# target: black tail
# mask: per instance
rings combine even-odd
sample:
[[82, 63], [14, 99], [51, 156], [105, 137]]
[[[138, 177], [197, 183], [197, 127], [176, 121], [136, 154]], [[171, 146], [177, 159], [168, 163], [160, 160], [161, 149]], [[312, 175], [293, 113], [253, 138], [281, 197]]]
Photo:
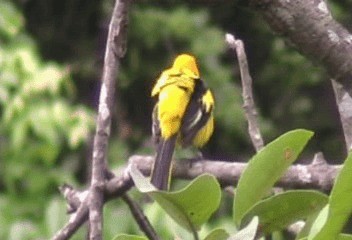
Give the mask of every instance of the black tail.
[[154, 164], [151, 175], [151, 182], [157, 189], [162, 190], [168, 190], [169, 186], [169, 181], [171, 170], [172, 165], [171, 164], [177, 136], [175, 135], [170, 138], [166, 140], [165, 140], [161, 138], [158, 144], [157, 148], [157, 152]]

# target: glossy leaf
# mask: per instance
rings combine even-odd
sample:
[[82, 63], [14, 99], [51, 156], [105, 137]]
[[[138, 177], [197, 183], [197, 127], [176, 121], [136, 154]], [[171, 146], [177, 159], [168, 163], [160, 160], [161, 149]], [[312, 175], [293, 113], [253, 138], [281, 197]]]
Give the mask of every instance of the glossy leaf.
[[249, 162], [239, 181], [237, 188], [233, 206], [234, 218], [236, 225], [239, 226], [247, 211], [251, 208], [264, 196], [268, 193], [278, 179], [283, 175], [286, 170], [296, 159], [307, 143], [309, 139], [313, 136], [313, 132], [306, 130], [300, 129], [298, 130], [291, 131], [281, 136], [266, 146], [253, 157]]
[[327, 204], [320, 212], [312, 225], [310, 232], [308, 236], [308, 240], [312, 240], [321, 230], [326, 223], [327, 221], [329, 208], [329, 204]]
[[352, 173], [352, 153], [350, 153], [344, 163], [343, 167], [340, 172], [332, 189], [330, 196], [329, 203], [328, 214], [326, 222], [319, 233], [313, 238], [308, 239], [321, 240], [328, 240], [337, 238], [337, 237], [342, 230], [352, 212]]
[[258, 226], [259, 220], [257, 216], [255, 216], [249, 224], [244, 228], [233, 236], [232, 236], [227, 240], [254, 240], [255, 238]]
[[274, 231], [278, 231], [284, 229], [289, 225], [300, 220], [306, 219], [309, 216], [318, 212], [327, 204], [328, 200], [328, 196], [319, 192], [315, 191], [305, 190], [297, 190], [293, 191], [288, 191], [266, 199], [259, 202], [250, 210], [244, 219], [251, 219], [255, 216], [259, 216], [261, 228], [265, 233], [270, 233]]
[[170, 217], [174, 219], [179, 225], [192, 232], [199, 229], [202, 224], [204, 224], [217, 209], [220, 203], [221, 195], [221, 191], [220, 186], [215, 177], [208, 174], [204, 174], [196, 178], [188, 185], [184, 188], [178, 191], [172, 192], [159, 191], [150, 183], [148, 178], [144, 177], [140, 171], [136, 167], [132, 166], [130, 172], [137, 188], [142, 192], [146, 193], [158, 203]]
[[305, 221], [304, 227], [301, 230], [296, 236], [295, 240], [303, 239], [307, 239], [308, 236], [310, 232], [315, 221], [320, 213], [320, 211], [314, 214], [310, 215]]

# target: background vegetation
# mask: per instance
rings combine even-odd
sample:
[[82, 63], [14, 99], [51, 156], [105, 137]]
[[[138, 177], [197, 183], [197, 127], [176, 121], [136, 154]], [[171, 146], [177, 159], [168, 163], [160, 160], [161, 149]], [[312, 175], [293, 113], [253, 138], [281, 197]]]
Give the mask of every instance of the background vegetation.
[[[85, 186], [89, 177], [89, 168], [91, 141], [94, 125], [94, 112], [97, 104], [101, 70], [108, 24], [113, 1], [43, 0], [21, 1], [2, 0], [0, 6], [0, 239], [48, 239], [66, 220], [64, 203], [58, 193], [57, 186], [65, 182]], [[184, 1], [140, 1], [132, 5], [129, 30], [128, 51], [118, 80], [117, 101], [113, 134], [110, 144], [109, 164], [116, 168], [125, 162], [129, 155], [136, 153], [154, 153], [150, 137], [150, 117], [153, 101], [150, 97], [150, 89], [161, 70], [168, 66], [177, 53], [190, 52], [198, 58], [202, 76], [215, 93], [216, 105], [216, 129], [213, 138], [204, 150], [205, 156], [213, 159], [246, 160], [255, 153], [248, 139], [246, 125], [241, 106], [238, 69], [232, 53], [225, 48], [224, 37], [225, 32], [232, 32], [244, 40], [248, 54], [251, 73], [254, 80], [255, 95], [261, 118], [260, 125], [267, 142], [290, 129], [307, 128], [317, 133], [304, 154], [309, 159], [315, 151], [323, 151], [327, 159], [337, 163], [344, 159], [343, 140], [332, 89], [324, 71], [302, 57], [279, 37], [275, 36], [261, 18], [247, 8], [246, 1], [222, 1], [215, 3], [188, 3]], [[107, 205], [105, 231], [108, 240], [118, 232], [135, 232], [138, 228], [126, 216], [123, 222], [117, 220], [122, 213], [128, 215], [126, 206], [114, 202]], [[348, 1], [329, 1], [335, 18], [350, 29], [352, 3]], [[149, 205], [146, 210], [153, 221], [160, 221], [161, 210]], [[212, 224], [226, 221], [226, 209], [219, 211]], [[81, 240], [83, 231], [75, 237]]]

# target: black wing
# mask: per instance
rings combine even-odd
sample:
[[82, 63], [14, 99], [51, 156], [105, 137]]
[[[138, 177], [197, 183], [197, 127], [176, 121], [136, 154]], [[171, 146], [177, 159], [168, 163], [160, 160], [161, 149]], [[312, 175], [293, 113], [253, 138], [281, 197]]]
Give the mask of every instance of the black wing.
[[191, 145], [193, 140], [197, 133], [207, 122], [211, 114], [211, 109], [210, 111], [206, 111], [205, 107], [202, 103], [202, 98], [208, 89], [207, 88], [204, 83], [201, 79], [197, 79], [196, 82], [195, 87], [188, 106], [184, 115], [183, 121], [181, 127], [181, 132], [180, 141], [182, 146], [185, 147]]

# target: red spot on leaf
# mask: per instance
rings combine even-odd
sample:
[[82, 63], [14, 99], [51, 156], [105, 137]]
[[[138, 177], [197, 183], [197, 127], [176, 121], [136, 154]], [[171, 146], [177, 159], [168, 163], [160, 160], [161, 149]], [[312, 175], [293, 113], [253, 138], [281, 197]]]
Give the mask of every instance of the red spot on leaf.
[[291, 157], [292, 159], [293, 153], [293, 152], [291, 148], [286, 148], [284, 151], [284, 156], [285, 160], [290, 160]]

